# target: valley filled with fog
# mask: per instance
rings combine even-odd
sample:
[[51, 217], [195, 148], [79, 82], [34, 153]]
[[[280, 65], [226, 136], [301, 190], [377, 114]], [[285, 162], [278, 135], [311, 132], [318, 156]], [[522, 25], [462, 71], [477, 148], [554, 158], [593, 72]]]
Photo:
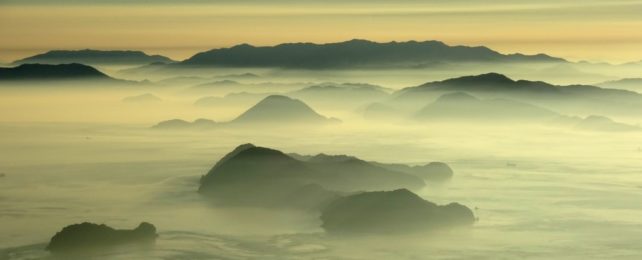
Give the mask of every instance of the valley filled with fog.
[[[529, 65], [466, 66], [456, 69], [318, 69], [308, 70], [236, 68], [166, 68], [98, 66], [99, 70], [118, 82], [95, 80], [0, 81], [0, 259], [27, 259], [53, 256], [44, 249], [51, 236], [67, 225], [84, 222], [103, 223], [116, 228], [134, 228], [142, 221], [153, 223], [159, 233], [153, 248], [124, 247], [94, 254], [96, 258], [239, 259], [422, 259], [428, 257], [437, 259], [606, 258], [633, 259], [641, 257], [642, 211], [638, 203], [642, 195], [642, 95], [632, 90], [617, 90], [573, 85], [595, 85], [631, 72], [624, 70], [593, 78], [575, 74], [543, 76], [547, 72], [529, 74]], [[201, 189], [207, 174], [218, 161], [239, 146], [247, 143], [280, 151], [293, 160], [311, 165], [306, 155], [351, 155], [380, 167], [391, 164], [425, 165], [431, 162], [445, 162], [454, 173], [446, 179], [424, 178], [420, 187], [395, 187], [397, 179], [384, 183], [385, 189], [407, 188], [425, 200], [441, 205], [457, 202], [471, 209], [475, 223], [451, 228], [388, 234], [348, 234], [327, 232], [318, 209], [266, 205], [213, 203]], [[347, 187], [321, 178], [323, 192]], [[335, 197], [370, 188], [358, 186], [355, 191], [344, 190]], [[237, 190], [239, 197], [250, 191]]]

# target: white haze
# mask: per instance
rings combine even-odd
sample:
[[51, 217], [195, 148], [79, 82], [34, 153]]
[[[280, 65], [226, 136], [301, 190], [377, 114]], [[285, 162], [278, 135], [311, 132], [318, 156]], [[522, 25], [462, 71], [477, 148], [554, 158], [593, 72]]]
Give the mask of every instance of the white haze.
[[[0, 246], [0, 258], [23, 259], [49, 256], [43, 249], [53, 234], [66, 225], [87, 221], [119, 228], [132, 228], [142, 221], [153, 223], [161, 235], [152, 251], [127, 250], [103, 256], [107, 258], [262, 259], [494, 259], [550, 258], [573, 259], [639, 259], [642, 255], [642, 207], [642, 132], [615, 133], [582, 131], [540, 124], [480, 123], [408, 123], [376, 122], [364, 120], [358, 113], [359, 107], [338, 109], [330, 106], [312, 106], [320, 114], [341, 119], [343, 123], [303, 131], [285, 126], [278, 129], [227, 128], [198, 130], [160, 130], [149, 128], [160, 121], [176, 118], [188, 120], [207, 118], [220, 122], [231, 120], [246, 109], [248, 105], [198, 107], [193, 104], [199, 98], [210, 95], [223, 96], [230, 91], [200, 95], [183, 95], [183, 90], [197, 83], [92, 88], [92, 82], [72, 86], [16, 85], [0, 88], [0, 174]], [[441, 204], [457, 201], [471, 208], [479, 219], [473, 227], [431, 234], [393, 237], [335, 237], [324, 234], [317, 214], [293, 210], [246, 208], [219, 208], [206, 204], [197, 192], [199, 177], [207, 172], [219, 158], [243, 142], [303, 154], [347, 154], [373, 161], [418, 164], [439, 161], [447, 162], [455, 171], [454, 178], [446, 183], [430, 184], [418, 193], [425, 199]], [[254, 72], [263, 78], [237, 81], [250, 85], [265, 82], [292, 84], [275, 92], [289, 92], [303, 86], [327, 82], [354, 82], [375, 84], [394, 89], [476, 72], [440, 74], [416, 71], [401, 71], [384, 74], [365, 71], [331, 71], [312, 73], [257, 70], [233, 70], [213, 74], [193, 73], [205, 78], [201, 83], [221, 80], [226, 75]], [[124, 103], [122, 98], [150, 93], [162, 100], [149, 103]], [[153, 82], [177, 76], [177, 74], [146, 76]], [[625, 119], [632, 124], [642, 123], [642, 117]], [[250, 87], [239, 91], [274, 92]]]

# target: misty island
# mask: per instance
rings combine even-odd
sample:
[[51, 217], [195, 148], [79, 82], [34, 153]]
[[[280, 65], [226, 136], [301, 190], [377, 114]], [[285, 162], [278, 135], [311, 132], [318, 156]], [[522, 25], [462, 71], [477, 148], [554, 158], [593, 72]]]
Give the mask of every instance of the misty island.
[[85, 223], [69, 225], [53, 236], [45, 249], [53, 253], [73, 253], [78, 252], [89, 253], [93, 251], [98, 252], [118, 246], [133, 244], [144, 245], [153, 244], [158, 235], [157, 235], [155, 226], [146, 222], [142, 222], [137, 228], [130, 230], [123, 230], [115, 229], [104, 224]]
[[239, 146], [219, 160], [208, 173], [201, 178], [199, 192], [208, 199], [217, 204], [230, 205], [250, 205], [270, 208], [275, 207], [297, 208], [322, 211], [322, 227], [328, 231], [340, 231], [360, 233], [380, 233], [403, 232], [411, 230], [428, 230], [473, 224], [474, 220], [473, 212], [465, 206], [454, 203], [442, 207], [422, 199], [409, 190], [417, 190], [423, 187], [426, 181], [442, 181], [452, 176], [452, 170], [446, 163], [434, 162], [426, 165], [413, 167], [400, 164], [389, 164], [365, 161], [352, 156], [319, 154], [312, 156], [285, 153], [273, 149], [245, 144]]

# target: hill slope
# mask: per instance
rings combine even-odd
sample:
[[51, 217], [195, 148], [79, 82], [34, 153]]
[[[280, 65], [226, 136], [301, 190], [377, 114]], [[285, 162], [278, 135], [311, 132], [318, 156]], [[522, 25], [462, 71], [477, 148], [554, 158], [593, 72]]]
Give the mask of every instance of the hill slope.
[[424, 200], [415, 194], [405, 189], [399, 189], [393, 191], [367, 192], [351, 195], [335, 200], [322, 210], [321, 218], [323, 227], [326, 231], [336, 233], [373, 233], [384, 234], [414, 232], [457, 226], [473, 225], [475, 219], [472, 211], [465, 206], [456, 203], [452, 203], [444, 206], [439, 206], [431, 202]]
[[520, 102], [504, 99], [495, 99], [481, 100], [468, 94], [461, 92], [457, 92], [442, 95], [434, 102], [424, 107], [415, 114], [415, 119], [420, 120], [443, 119], [490, 120], [488, 119], [501, 120], [509, 119], [512, 120], [523, 120], [527, 121], [548, 118], [552, 118], [558, 115], [558, 114], [549, 110], [528, 104]]
[[114, 80], [114, 79], [92, 67], [81, 64], [74, 63], [70, 64], [51, 65], [45, 64], [25, 64], [9, 68], [0, 68], [0, 80], [17, 80], [21, 81], [26, 80]]
[[334, 121], [319, 114], [307, 105], [299, 100], [279, 95], [272, 95], [265, 98], [233, 120], [229, 123], [242, 123], [244, 124], [251, 123], [329, 123]]
[[514, 80], [497, 73], [488, 73], [479, 75], [462, 77], [427, 83], [419, 86], [406, 88], [394, 93], [393, 103], [414, 105], [417, 110], [444, 94], [454, 92], [466, 92], [481, 98], [505, 98], [527, 103], [546, 108], [565, 114], [593, 114], [626, 115], [642, 110], [642, 94], [625, 90], [602, 88], [585, 85], [579, 85], [559, 86], [540, 81]]
[[[392, 189], [404, 187], [409, 188], [421, 188], [425, 183], [419, 178], [409, 174], [389, 170], [352, 157], [339, 157], [320, 155], [306, 161], [296, 159], [280, 151], [268, 148], [246, 144], [237, 147], [217, 162], [207, 174], [202, 177], [199, 192], [223, 203], [242, 204], [255, 204], [269, 206], [277, 204], [319, 206], [330, 198], [338, 196], [342, 192], [350, 192], [364, 190]], [[298, 198], [306, 198], [304, 203]]]

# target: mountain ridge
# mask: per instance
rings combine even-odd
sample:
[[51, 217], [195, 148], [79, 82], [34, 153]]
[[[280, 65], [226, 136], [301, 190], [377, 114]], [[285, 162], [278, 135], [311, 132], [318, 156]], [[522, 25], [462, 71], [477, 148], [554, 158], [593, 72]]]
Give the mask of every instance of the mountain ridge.
[[59, 64], [55, 65], [47, 64], [24, 64], [13, 67], [0, 68], [0, 80], [50, 80], [54, 79], [69, 80], [89, 79], [108, 80], [118, 81], [91, 66], [77, 63], [71, 63], [69, 64]]
[[198, 53], [183, 61], [175, 64], [177, 66], [210, 66], [233, 67], [272, 67], [309, 69], [355, 67], [379, 67], [402, 66], [409, 67], [424, 66], [444, 62], [567, 62], [566, 60], [542, 54], [532, 55], [518, 54], [503, 54], [484, 46], [476, 46], [472, 47], [459, 45], [451, 46], [439, 41], [433, 41], [377, 42], [359, 39], [354, 39], [347, 41], [321, 44], [313, 43], [286, 43], [270, 46], [255, 46], [248, 44], [240, 44], [232, 47], [215, 49]]
[[140, 65], [158, 62], [170, 63], [175, 61], [165, 56], [159, 55], [149, 55], [141, 51], [127, 50], [107, 50], [85, 49], [80, 49], [78, 50], [53, 50], [20, 59], [13, 62], [14, 65], [30, 63], [53, 64], [75, 63], [79, 63], [91, 65]]

